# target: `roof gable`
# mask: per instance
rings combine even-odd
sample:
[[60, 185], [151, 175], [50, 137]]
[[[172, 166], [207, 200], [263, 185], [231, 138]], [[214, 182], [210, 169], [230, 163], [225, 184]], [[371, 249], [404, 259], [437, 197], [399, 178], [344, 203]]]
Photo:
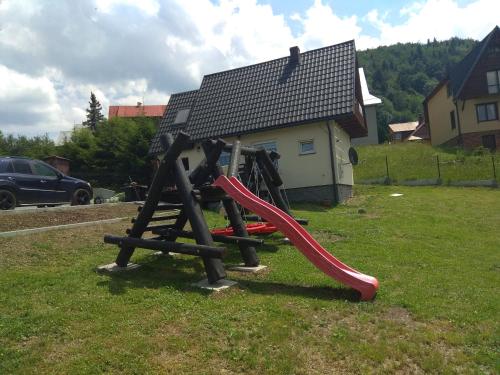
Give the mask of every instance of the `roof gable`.
[[497, 25], [492, 31], [469, 52], [461, 61], [450, 70], [449, 77], [450, 84], [452, 89], [453, 95], [455, 98], [459, 98], [465, 85], [488, 46], [490, 42], [500, 30]]

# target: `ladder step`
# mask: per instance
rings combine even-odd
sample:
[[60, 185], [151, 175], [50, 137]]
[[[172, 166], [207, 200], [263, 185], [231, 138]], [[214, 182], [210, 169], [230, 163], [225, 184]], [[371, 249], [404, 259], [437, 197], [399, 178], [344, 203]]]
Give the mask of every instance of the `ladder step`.
[[[243, 218], [243, 220], [247, 221], [256, 222], [266, 222], [266, 220], [256, 215], [244, 215]], [[308, 225], [308, 219], [294, 218], [299, 224], [304, 225]], [[227, 219], [227, 216], [224, 217]]]
[[179, 253], [183, 254], [213, 258], [221, 258], [226, 254], [226, 249], [227, 248], [194, 244], [180, 243], [155, 239], [146, 239], [130, 237], [121, 237], [109, 235], [104, 235], [104, 242], [110, 244], [115, 244], [121, 247], [138, 247], [152, 250], [156, 250]]
[[[175, 215], [160, 216], [152, 217], [150, 220], [150, 222], [154, 222], [168, 220], [176, 219], [180, 216], [177, 214]], [[134, 223], [135, 223], [137, 219], [136, 218], [132, 218], [131, 222]]]
[[203, 186], [198, 189], [193, 189], [192, 193], [196, 200], [200, 202], [217, 202], [223, 200], [231, 199], [225, 192], [225, 191], [220, 188], [211, 186]]
[[[183, 208], [183, 204], [179, 203], [161, 203], [156, 206], [155, 211], [172, 210], [181, 209]], [[138, 209], [139, 213], [142, 210], [143, 206], [139, 206]]]
[[[165, 224], [163, 225], [149, 226], [144, 229], [144, 232], [151, 231], [152, 231], [155, 229], [159, 229], [172, 228], [176, 225], [174, 224]], [[131, 229], [129, 228], [130, 229], [126, 229], [126, 234], [130, 234], [131, 233]]]
[[[246, 243], [250, 245], [254, 245], [259, 246], [264, 244], [264, 240], [251, 238], [247, 237], [231, 236], [219, 235], [212, 234], [213, 241], [224, 243]], [[172, 234], [180, 237], [194, 239], [195, 237], [194, 233], [188, 231], [178, 230], [174, 228], [167, 228], [165, 229], [156, 229], [152, 231], [153, 234], [167, 236]]]

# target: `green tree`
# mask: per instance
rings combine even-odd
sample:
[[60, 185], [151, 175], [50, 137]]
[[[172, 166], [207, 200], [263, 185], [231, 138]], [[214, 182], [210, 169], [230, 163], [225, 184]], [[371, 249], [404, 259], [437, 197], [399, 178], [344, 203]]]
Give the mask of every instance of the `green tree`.
[[98, 125], [104, 120], [104, 115], [100, 112], [102, 111], [102, 107], [100, 103], [96, 98], [95, 94], [92, 91], [91, 93], [89, 104], [89, 108], [86, 109], [87, 115], [86, 114], [87, 120], [83, 122], [83, 125], [89, 128], [92, 132], [96, 131]]

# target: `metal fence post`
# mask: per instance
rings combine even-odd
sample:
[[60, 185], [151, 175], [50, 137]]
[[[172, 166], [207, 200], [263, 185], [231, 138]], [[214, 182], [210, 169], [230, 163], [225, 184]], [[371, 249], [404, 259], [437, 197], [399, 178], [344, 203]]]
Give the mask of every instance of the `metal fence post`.
[[386, 155], [385, 159], [386, 167], [386, 172], [387, 180], [389, 180], [390, 179], [389, 172], [388, 160], [388, 156]]
[[441, 173], [440, 168], [439, 155], [436, 155], [437, 170], [438, 172], [438, 179], [441, 179]]
[[492, 156], [491, 159], [492, 160], [493, 174], [494, 179], [495, 181], [497, 177], [496, 174], [496, 170], [494, 156]]

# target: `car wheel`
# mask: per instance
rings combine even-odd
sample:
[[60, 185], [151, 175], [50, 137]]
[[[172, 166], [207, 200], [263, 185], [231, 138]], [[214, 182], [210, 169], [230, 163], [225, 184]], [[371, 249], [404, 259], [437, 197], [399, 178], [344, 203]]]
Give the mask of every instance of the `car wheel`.
[[91, 200], [89, 191], [85, 189], [76, 189], [74, 193], [73, 194], [73, 198], [71, 204], [72, 205], [86, 205], [90, 204], [90, 200]]
[[0, 189], [0, 209], [3, 210], [10, 210], [15, 208], [17, 203], [16, 199], [15, 194], [8, 190]]

